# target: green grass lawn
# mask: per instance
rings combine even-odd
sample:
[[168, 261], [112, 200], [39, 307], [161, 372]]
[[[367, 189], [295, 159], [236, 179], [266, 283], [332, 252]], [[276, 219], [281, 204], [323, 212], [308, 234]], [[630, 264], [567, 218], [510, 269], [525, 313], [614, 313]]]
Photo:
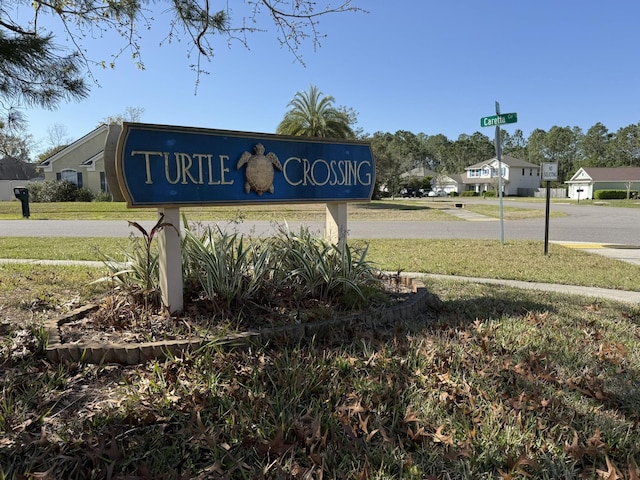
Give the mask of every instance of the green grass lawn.
[[[508, 241], [503, 245], [496, 240], [379, 239], [365, 240], [353, 240], [349, 243], [355, 246], [369, 246], [368, 258], [384, 271], [407, 271], [552, 283], [568, 284], [639, 291], [640, 267], [605, 257], [553, 244], [549, 244], [549, 255], [543, 255], [543, 243], [534, 241]], [[65, 260], [101, 260], [105, 255], [119, 259], [131, 240], [118, 238], [68, 238], [0, 237], [0, 258], [58, 259]]]
[[[323, 221], [325, 217], [325, 204], [294, 204], [290, 205], [253, 205], [209, 207], [191, 207], [181, 208], [181, 212], [191, 221], [206, 220], [234, 221], [251, 220], [282, 221], [286, 219], [290, 221]], [[41, 220], [69, 219], [80, 220], [153, 220], [157, 218], [156, 208], [127, 209], [125, 202], [71, 202], [69, 203], [30, 203], [31, 218]], [[440, 202], [394, 200], [349, 204], [349, 217], [354, 220], [405, 220], [409, 221], [458, 220], [441, 211], [447, 204]], [[0, 202], [0, 220], [21, 219], [21, 208], [19, 202]]]
[[[0, 478], [172, 478], [493, 479], [636, 479], [640, 460], [640, 313], [637, 307], [570, 296], [467, 283], [427, 281], [427, 289], [434, 295], [425, 316], [381, 330], [350, 328], [328, 337], [227, 349], [213, 344], [195, 353], [135, 367], [73, 363], [53, 366], [34, 352], [8, 357], [8, 345], [26, 341], [22, 331], [4, 330], [0, 376], [2, 391], [0, 415]], [[36, 271], [40, 280], [62, 282], [68, 271], [53, 278], [49, 266]], [[46, 298], [23, 309], [42, 309]], [[69, 277], [72, 285], [79, 280], [77, 272]]]
[[[0, 479], [40, 478], [387, 479], [638, 479], [640, 469], [640, 306], [558, 294], [447, 280], [425, 280], [430, 299], [426, 311], [411, 321], [375, 330], [351, 326], [328, 336], [239, 347], [212, 343], [198, 352], [134, 367], [77, 363], [51, 364], [42, 356], [43, 320], [105, 295], [106, 285], [91, 283], [105, 272], [100, 268], [0, 263]], [[352, 246], [369, 245], [369, 259], [382, 269], [513, 279], [639, 290], [640, 267], [552, 244], [544, 257], [542, 242], [510, 242], [462, 240], [353, 240]], [[117, 257], [128, 245], [129, 239], [0, 237], [0, 257], [96, 260], [104, 254]], [[362, 215], [446, 215], [437, 208], [412, 202], [391, 205], [381, 202], [364, 207]], [[323, 208], [312, 213], [324, 217]], [[211, 323], [220, 321], [212, 312]]]
[[[428, 199], [410, 199], [382, 200], [363, 203], [350, 203], [348, 208], [350, 220], [373, 221], [395, 220], [402, 221], [460, 221], [454, 216], [450, 215], [445, 211], [464, 199], [446, 198], [435, 201]], [[325, 217], [325, 204], [293, 204], [291, 205], [252, 205], [220, 207], [182, 207], [181, 212], [191, 221], [205, 220], [238, 221], [247, 220], [288, 221], [323, 221]], [[59, 219], [70, 220], [154, 220], [157, 216], [156, 209], [127, 209], [126, 204], [122, 202], [71, 202], [67, 203], [30, 203], [31, 218], [35, 220], [54, 220]], [[506, 206], [504, 210], [504, 219], [544, 218], [544, 212], [539, 209], [531, 209]], [[21, 208], [19, 202], [0, 202], [0, 220], [21, 219]], [[499, 208], [496, 203], [465, 203], [465, 208], [487, 216], [499, 217]], [[552, 212], [553, 216], [563, 215], [559, 212]]]

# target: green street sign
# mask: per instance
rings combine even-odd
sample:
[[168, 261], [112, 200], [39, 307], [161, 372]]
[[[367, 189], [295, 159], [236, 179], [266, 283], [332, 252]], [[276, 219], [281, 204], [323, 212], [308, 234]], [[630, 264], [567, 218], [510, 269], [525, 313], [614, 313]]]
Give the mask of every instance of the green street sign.
[[486, 117], [481, 118], [480, 122], [482, 127], [498, 126], [504, 124], [517, 123], [517, 113], [509, 113], [505, 114], [497, 115]]

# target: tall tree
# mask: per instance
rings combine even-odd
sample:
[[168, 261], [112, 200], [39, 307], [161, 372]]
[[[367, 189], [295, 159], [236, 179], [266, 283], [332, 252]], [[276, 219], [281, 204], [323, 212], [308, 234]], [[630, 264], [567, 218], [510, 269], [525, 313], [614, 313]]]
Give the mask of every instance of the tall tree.
[[424, 137], [405, 130], [398, 130], [393, 136], [392, 144], [394, 149], [399, 156], [403, 157], [409, 169], [421, 166], [424, 166], [427, 155], [427, 149]]
[[503, 152], [516, 158], [525, 159], [527, 155], [527, 142], [521, 129], [517, 129], [511, 134], [506, 131], [502, 131], [501, 135], [502, 137]]
[[60, 54], [54, 44], [52, 35], [39, 35], [36, 31], [24, 29], [9, 19], [5, 19], [6, 11], [0, 7], [0, 91], [0, 128], [19, 129], [26, 127], [26, 119], [20, 110], [22, 106], [40, 106], [53, 109], [61, 100], [81, 99], [87, 96], [88, 88], [81, 74], [81, 64], [79, 56], [75, 53], [67, 55]]
[[334, 97], [325, 95], [315, 86], [311, 85], [308, 92], [297, 92], [292, 100], [288, 105], [290, 108], [276, 129], [277, 134], [326, 138], [341, 138], [354, 139], [355, 135], [351, 127], [351, 123], [354, 119], [345, 108], [334, 108]]
[[374, 156], [376, 169], [376, 192], [383, 191], [393, 196], [398, 195], [401, 187], [400, 175], [413, 168], [412, 158], [408, 156], [400, 139], [402, 135], [395, 135], [390, 133], [376, 132], [371, 139], [372, 152]]
[[554, 163], [558, 162], [558, 182], [564, 182], [570, 172], [574, 171], [574, 165], [578, 159], [579, 150], [578, 148], [582, 135], [581, 129], [576, 128], [553, 126], [545, 136], [544, 141], [544, 151], [545, 161]]
[[[25, 120], [18, 109], [33, 105], [54, 109], [61, 101], [84, 98], [89, 92], [84, 77], [91, 76], [91, 65], [114, 67], [120, 56], [125, 52], [143, 69], [140, 41], [143, 33], [165, 20], [166, 42], [185, 39], [187, 55], [195, 58], [191, 65], [196, 74], [196, 83], [203, 70], [202, 62], [213, 58], [215, 51], [213, 40], [220, 34], [226, 36], [226, 43], [234, 39], [247, 46], [247, 35], [258, 30], [267, 30], [269, 22], [276, 28], [278, 40], [300, 60], [299, 48], [309, 38], [316, 46], [320, 37], [319, 17], [327, 14], [361, 10], [353, 4], [358, 0], [340, 0], [336, 3], [326, 0], [297, 0], [291, 3], [278, 0], [243, 0], [238, 10], [246, 12], [235, 18], [231, 17], [228, 5], [206, 0], [84, 0], [80, 1], [4, 0], [0, 5], [0, 112], [3, 122]], [[121, 38], [120, 44], [109, 38], [109, 44], [114, 46], [109, 59], [92, 58], [85, 45], [85, 38], [100, 36], [113, 32]], [[48, 28], [54, 28], [61, 32], [61, 38], [56, 38]], [[47, 28], [40, 20], [47, 16]], [[160, 11], [169, 12], [169, 16], [156, 14]]]
[[618, 130], [611, 142], [611, 151], [614, 156], [614, 162], [615, 166], [640, 166], [640, 123], [636, 125], [632, 124]]
[[23, 131], [12, 133], [5, 132], [4, 130], [0, 130], [0, 158], [7, 156], [26, 162], [31, 162], [31, 153], [34, 144], [33, 137], [29, 134]]
[[492, 158], [495, 154], [495, 149], [493, 141], [480, 132], [476, 132], [472, 135], [461, 134], [456, 141], [452, 143], [448, 160], [451, 165], [450, 171], [455, 171], [459, 172], [463, 171], [466, 166]]
[[426, 139], [427, 156], [426, 154], [426, 166], [434, 171], [457, 172], [457, 169], [450, 169], [451, 165], [447, 165], [447, 157], [450, 146], [450, 142], [446, 136], [442, 134], [438, 134], [436, 135], [428, 136]]
[[546, 161], [545, 154], [545, 140], [547, 132], [539, 128], [532, 131], [527, 141], [527, 155], [526, 160], [531, 163], [539, 165]]
[[66, 126], [62, 124], [54, 124], [47, 128], [47, 132], [48, 148], [51, 149], [59, 149], [59, 148], [67, 145], [72, 142], [72, 140], [69, 135], [68, 130]]
[[583, 156], [583, 166], [611, 166], [612, 160], [609, 155], [609, 141], [612, 136], [607, 129], [602, 123], [599, 122], [588, 129], [581, 142], [581, 148]]

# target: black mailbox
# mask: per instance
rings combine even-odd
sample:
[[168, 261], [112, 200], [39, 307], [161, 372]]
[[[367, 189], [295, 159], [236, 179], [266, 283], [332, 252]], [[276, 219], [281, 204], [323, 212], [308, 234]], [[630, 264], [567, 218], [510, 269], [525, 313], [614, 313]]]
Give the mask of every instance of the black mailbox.
[[13, 192], [14, 190], [14, 195], [17, 199], [21, 201], [22, 209], [22, 215], [25, 219], [30, 217], [29, 202], [29, 193], [27, 188], [23, 187], [14, 187]]

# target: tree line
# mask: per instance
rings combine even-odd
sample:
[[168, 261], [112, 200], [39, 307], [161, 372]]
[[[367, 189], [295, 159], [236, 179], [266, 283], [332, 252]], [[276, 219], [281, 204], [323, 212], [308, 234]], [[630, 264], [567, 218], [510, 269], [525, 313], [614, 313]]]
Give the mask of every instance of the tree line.
[[[539, 165], [545, 162], [558, 162], [558, 185], [567, 180], [581, 167], [599, 167], [640, 166], [640, 123], [626, 126], [612, 133], [601, 123], [597, 123], [585, 132], [579, 127], [567, 127], [554, 126], [548, 130], [536, 129], [526, 138], [522, 130], [517, 129], [512, 133], [501, 130], [501, 142], [504, 155], [509, 155]], [[429, 135], [401, 130], [394, 133], [380, 132], [364, 137], [371, 141], [376, 164], [378, 184], [399, 184], [399, 177], [403, 173], [417, 167], [424, 167], [442, 174], [462, 174], [466, 167], [495, 157], [494, 140], [479, 132], [459, 135], [457, 139], [451, 140], [442, 134]]]

